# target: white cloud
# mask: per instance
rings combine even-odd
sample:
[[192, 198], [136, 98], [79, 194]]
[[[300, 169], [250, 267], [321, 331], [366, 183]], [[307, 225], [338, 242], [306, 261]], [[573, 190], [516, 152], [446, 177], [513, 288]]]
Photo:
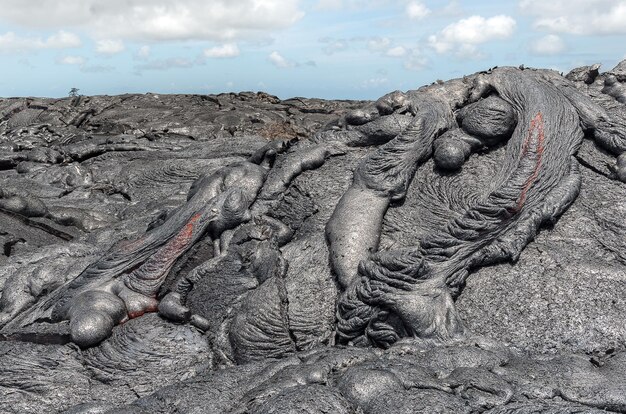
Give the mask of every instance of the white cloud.
[[376, 78], [373, 78], [366, 80], [362, 82], [361, 87], [365, 89], [376, 88], [378, 88], [385, 85], [389, 83], [389, 80], [385, 77], [380, 77]]
[[58, 60], [58, 64], [59, 63], [66, 65], [76, 65], [81, 66], [85, 64], [87, 60], [83, 57], [79, 56], [75, 56], [67, 55], [69, 56], [64, 56]]
[[239, 48], [238, 48], [237, 44], [233, 43], [230, 43], [210, 48], [204, 50], [204, 56], [211, 58], [229, 58], [239, 56], [240, 52]]
[[341, 1], [333, 0], [319, 0], [315, 6], [315, 9], [318, 10], [326, 11], [337, 10], [342, 9], [343, 5]]
[[150, 60], [138, 65], [134, 67], [137, 72], [148, 71], [166, 71], [171, 69], [190, 68], [206, 64], [205, 60], [201, 57], [195, 59], [191, 59], [182, 57], [173, 57], [171, 58]]
[[457, 0], [451, 0], [446, 6], [439, 10], [438, 9], [438, 14], [442, 16], [459, 16], [464, 14], [464, 11], [459, 1]]
[[50, 48], [60, 49], [67, 48], [74, 48], [82, 46], [81, 39], [75, 34], [61, 30], [47, 38], [44, 42], [45, 47]]
[[318, 40], [325, 45], [322, 49], [326, 54], [331, 55], [338, 52], [348, 49], [350, 40], [346, 39], [338, 39], [327, 37]]
[[447, 53], [453, 51], [460, 55], [466, 56], [470, 53], [477, 53], [477, 45], [485, 43], [494, 40], [509, 38], [513, 33], [516, 26], [516, 22], [512, 17], [504, 15], [500, 15], [488, 18], [476, 15], [460, 20], [447, 26], [437, 34], [429, 36], [428, 41], [429, 45], [439, 54]]
[[144, 45], [137, 51], [137, 55], [136, 56], [140, 59], [145, 59], [149, 58], [150, 54], [151, 54], [151, 50], [150, 46], [146, 45]]
[[269, 55], [269, 59], [272, 64], [279, 68], [290, 68], [296, 66], [295, 63], [292, 62], [288, 60], [281, 55], [276, 51], [274, 51]]
[[100, 73], [111, 72], [115, 70], [115, 67], [111, 66], [99, 65], [90, 66], [82, 65], [80, 71], [86, 73]]
[[401, 46], [397, 46], [387, 50], [386, 55], [392, 57], [402, 57], [406, 55], [407, 54], [407, 50], [405, 47]]
[[565, 49], [565, 44], [562, 39], [558, 36], [553, 34], [549, 34], [533, 42], [530, 47], [530, 51], [535, 54], [544, 55], [552, 55], [557, 54], [561, 52]]
[[457, 47], [455, 54], [459, 58], [470, 60], [479, 60], [485, 58], [487, 55], [479, 50], [477, 46], [473, 44], [462, 44]]
[[8, 32], [0, 36], [0, 51], [28, 51], [44, 49], [60, 49], [81, 47], [82, 43], [79, 37], [75, 34], [64, 31], [58, 31], [58, 32], [46, 38], [36, 37], [24, 37], [17, 35], [13, 32]]
[[404, 62], [404, 68], [408, 70], [415, 71], [419, 71], [425, 68], [428, 64], [428, 60], [422, 53], [419, 48], [415, 48], [410, 51], [410, 53]]
[[324, 46], [322, 50], [327, 54], [330, 55], [350, 49], [358, 48], [359, 50], [364, 47], [371, 52], [381, 56], [394, 57], [401, 57], [406, 55], [411, 50], [404, 46], [396, 45], [389, 37], [355, 37], [347, 39], [338, 39], [329, 37], [318, 39]]
[[72, 55], [66, 55], [57, 59], [56, 63], [64, 65], [77, 66], [81, 72], [90, 74], [94, 74], [106, 72], [111, 72], [115, 70], [115, 67], [111, 66], [95, 65], [88, 65], [89, 60], [85, 57]]
[[370, 52], [379, 54], [382, 56], [392, 57], [397, 58], [406, 56], [412, 50], [404, 46], [398, 45], [394, 45], [394, 43], [391, 39], [384, 37], [382, 38], [378, 37], [370, 38], [367, 42], [367, 47]]
[[584, 35], [626, 34], [626, 0], [521, 0], [519, 4], [522, 11], [535, 17], [534, 25], [536, 29], [549, 31], [555, 33], [564, 33]]
[[432, 12], [420, 1], [413, 1], [408, 3], [405, 9], [406, 13], [410, 19], [415, 20], [419, 20], [424, 18]]
[[383, 51], [387, 49], [391, 46], [392, 41], [388, 38], [372, 38], [367, 42], [367, 46], [371, 51], [380, 52], [378, 51]]
[[318, 0], [313, 9], [324, 11], [353, 10], [371, 9], [375, 8], [388, 6], [388, 0]]
[[103, 40], [98, 40], [96, 43], [96, 52], [100, 54], [111, 55], [116, 54], [122, 52], [125, 48], [123, 41], [117, 40], [105, 39]]
[[216, 40], [255, 39], [291, 25], [301, 18], [304, 14], [300, 9], [298, 0], [179, 0], [175, 2], [168, 0], [109, 0], [105, 2], [98, 0], [40, 0], [36, 1], [12, 0], [2, 0], [0, 11], [0, 19], [6, 22], [36, 29], [43, 29], [61, 27], [82, 29], [99, 39], [114, 38], [124, 40], [156, 41], [161, 40]]

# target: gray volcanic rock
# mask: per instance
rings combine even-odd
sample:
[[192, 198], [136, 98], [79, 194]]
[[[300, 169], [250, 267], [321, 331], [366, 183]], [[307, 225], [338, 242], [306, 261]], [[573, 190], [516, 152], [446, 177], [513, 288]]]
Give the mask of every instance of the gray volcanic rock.
[[455, 412], [490, 412], [507, 413], [530, 412], [565, 413], [594, 413], [606, 409], [619, 412], [626, 410], [626, 396], [623, 392], [624, 360], [616, 357], [599, 368], [586, 358], [571, 356], [532, 360], [507, 348], [478, 341], [473, 344], [461, 343], [451, 346], [432, 348], [427, 344], [401, 343], [382, 353], [356, 348], [323, 349], [268, 364], [261, 371], [257, 363], [230, 368], [223, 371], [201, 373], [192, 379], [160, 390], [114, 412], [160, 413], [177, 412], [224, 412], [241, 413], [274, 412], [278, 413], [323, 412], [372, 413]]
[[624, 349], [626, 345], [626, 325], [623, 321], [626, 310], [626, 269], [624, 237], [614, 237], [625, 230], [626, 204], [612, 201], [613, 197], [623, 200], [626, 195], [626, 187], [587, 170], [583, 174], [583, 189], [577, 203], [548, 231], [543, 231], [523, 253], [516, 265], [504, 264], [479, 270], [470, 278], [458, 302], [460, 312], [472, 331], [515, 344], [529, 350], [544, 352], [566, 351], [592, 354]]
[[283, 100], [267, 94], [81, 96], [65, 99], [12, 98], [0, 100], [0, 337], [0, 413], [16, 413], [382, 413], [571, 413], [626, 412], [626, 120], [624, 62], [603, 74], [596, 65], [574, 69], [565, 77], [548, 70], [499, 68], [405, 92], [395, 91], [374, 102], [338, 101], [298, 98]]

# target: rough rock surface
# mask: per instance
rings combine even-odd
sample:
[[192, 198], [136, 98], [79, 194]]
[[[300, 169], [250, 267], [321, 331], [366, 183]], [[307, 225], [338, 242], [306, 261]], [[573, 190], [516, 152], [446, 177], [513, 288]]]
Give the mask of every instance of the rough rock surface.
[[0, 100], [0, 347], [0, 413], [66, 413], [434, 413], [571, 413], [626, 412], [626, 149], [625, 62], [602, 74], [597, 65], [575, 69], [564, 77], [552, 71], [500, 68], [403, 93], [394, 91], [375, 102], [332, 101], [298, 98], [284, 100], [265, 94], [84, 96], [65, 99], [14, 98]]

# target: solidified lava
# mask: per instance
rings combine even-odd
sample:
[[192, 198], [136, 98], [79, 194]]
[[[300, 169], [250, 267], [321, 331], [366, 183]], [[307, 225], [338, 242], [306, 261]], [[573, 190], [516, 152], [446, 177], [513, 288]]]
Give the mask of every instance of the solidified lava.
[[626, 411], [626, 304], [626, 206], [626, 149], [626, 61], [604, 74], [597, 65], [575, 69], [565, 76], [549, 70], [502, 67], [405, 92], [395, 91], [374, 102], [326, 101], [298, 98], [283, 101], [263, 93], [181, 96], [76, 97], [71, 100], [8, 99], [0, 101], [0, 240], [4, 245], [0, 266], [0, 407], [8, 412], [221, 412], [486, 412], [493, 413]]

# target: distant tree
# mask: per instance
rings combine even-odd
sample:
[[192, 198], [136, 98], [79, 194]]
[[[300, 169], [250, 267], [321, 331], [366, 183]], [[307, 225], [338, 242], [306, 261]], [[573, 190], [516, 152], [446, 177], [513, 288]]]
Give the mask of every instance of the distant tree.
[[77, 88], [71, 88], [71, 90], [69, 92], [69, 97], [77, 97], [79, 89]]

